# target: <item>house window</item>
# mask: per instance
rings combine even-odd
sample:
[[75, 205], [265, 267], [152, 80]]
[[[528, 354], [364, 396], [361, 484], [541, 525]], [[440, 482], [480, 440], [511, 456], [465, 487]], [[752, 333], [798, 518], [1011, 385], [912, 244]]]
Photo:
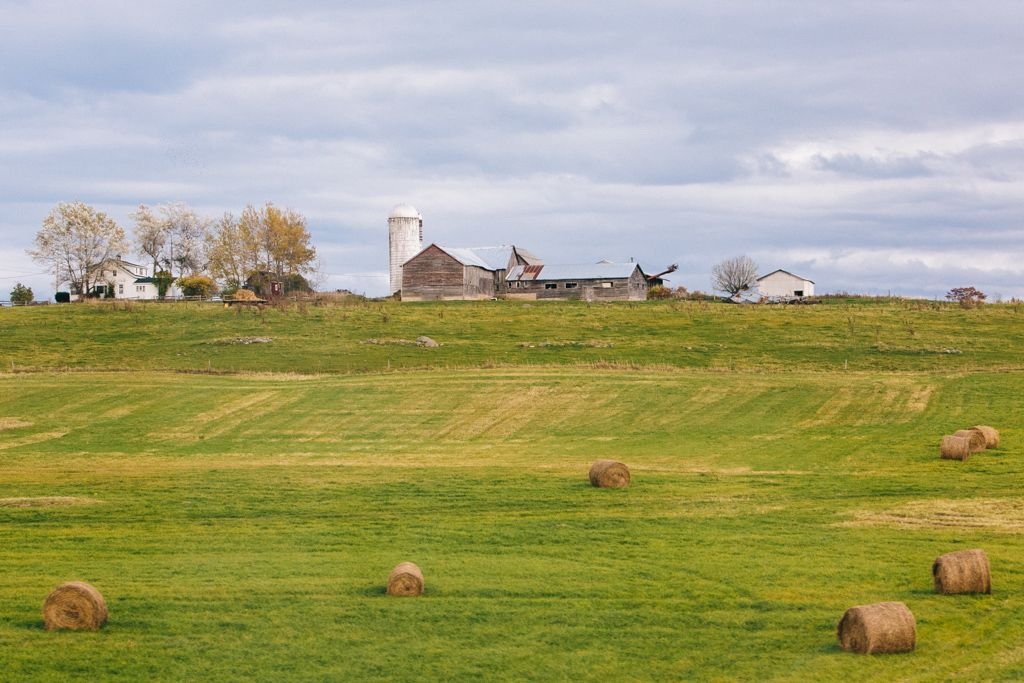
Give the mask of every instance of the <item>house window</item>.
[[803, 290], [797, 290], [795, 291], [794, 292], [794, 296], [801, 297], [805, 294], [804, 293]]
[[601, 288], [611, 288], [613, 287], [613, 283], [611, 282], [603, 282], [600, 284]]
[[119, 294], [123, 294], [124, 292], [124, 288], [123, 284], [118, 284], [118, 292]]
[[574, 282], [566, 282], [564, 286], [567, 289], [571, 289], [576, 288], [578, 287], [578, 283]]
[[557, 283], [545, 283], [544, 287], [545, 287], [546, 290], [555, 289], [557, 288]]

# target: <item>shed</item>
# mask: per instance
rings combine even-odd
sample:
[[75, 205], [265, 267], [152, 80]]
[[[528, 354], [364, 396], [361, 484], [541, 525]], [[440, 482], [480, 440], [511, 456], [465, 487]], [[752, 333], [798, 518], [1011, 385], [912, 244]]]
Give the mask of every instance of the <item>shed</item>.
[[517, 265], [510, 269], [507, 278], [507, 297], [514, 299], [546, 300], [551, 299], [570, 300], [574, 299], [591, 300], [645, 300], [647, 295], [648, 280], [638, 263], [619, 263], [601, 262], [594, 264]]
[[814, 282], [784, 270], [779, 269], [757, 278], [757, 286], [760, 296], [769, 299], [789, 299], [809, 297], [814, 295]]

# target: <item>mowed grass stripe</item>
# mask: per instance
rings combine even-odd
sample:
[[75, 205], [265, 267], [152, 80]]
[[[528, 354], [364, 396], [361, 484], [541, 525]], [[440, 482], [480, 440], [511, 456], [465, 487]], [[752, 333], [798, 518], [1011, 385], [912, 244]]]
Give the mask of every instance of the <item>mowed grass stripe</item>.
[[[1010, 507], [995, 515], [983, 501], [1013, 501], [1021, 478], [1017, 373], [938, 374], [652, 372], [499, 368], [314, 378], [132, 373], [132, 382], [146, 387], [143, 411], [77, 410], [125, 383], [122, 372], [0, 376], [0, 417], [17, 426], [0, 431], [4, 459], [0, 498], [55, 497], [90, 499], [91, 505], [0, 506], [0, 612], [6, 676], [61, 681], [85, 672], [102, 679], [320, 680], [515, 679], [947, 679], [967, 669], [980, 678], [1013, 678], [1024, 620], [1024, 547]], [[845, 607], [884, 599], [905, 600], [919, 618], [919, 649], [907, 657], [873, 659], [843, 655], [835, 646], [834, 628]], [[112, 621], [99, 635], [45, 634], [40, 627], [41, 598], [60, 581], [86, 579], [105, 593]], [[943, 551], [984, 546], [993, 564], [994, 595], [953, 602], [931, 593], [930, 562]], [[1003, 447], [959, 464], [937, 458], [939, 435], [980, 421], [1001, 426]], [[409, 558], [424, 569], [427, 595], [411, 602], [384, 598], [383, 581], [395, 563]], [[593, 489], [585, 479], [589, 464], [601, 456], [629, 462], [634, 484], [623, 492]], [[524, 397], [517, 421], [500, 412], [501, 398]], [[923, 411], [907, 409], [924, 387], [934, 387]], [[14, 441], [60, 430], [68, 434], [34, 444]], [[158, 432], [196, 437], [153, 438]]]

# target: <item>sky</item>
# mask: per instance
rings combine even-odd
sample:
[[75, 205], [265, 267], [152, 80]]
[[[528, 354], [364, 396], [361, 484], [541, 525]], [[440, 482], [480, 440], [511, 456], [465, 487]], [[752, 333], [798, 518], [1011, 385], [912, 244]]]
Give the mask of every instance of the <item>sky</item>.
[[423, 215], [425, 243], [464, 247], [516, 244], [555, 264], [637, 260], [648, 273], [679, 264], [670, 284], [708, 292], [712, 265], [736, 255], [750, 255], [765, 273], [781, 268], [815, 281], [817, 291], [941, 298], [951, 287], [976, 286], [994, 299], [1024, 298], [1024, 5], [1017, 1], [786, 2], [768, 1], [377, 1], [68, 2], [0, 1], [0, 301], [18, 281], [32, 287], [37, 299], [53, 296], [52, 277], [26, 254], [44, 218], [58, 202], [83, 201], [109, 214], [131, 234], [135, 207], [183, 201], [211, 219], [270, 201], [304, 214], [320, 259], [317, 281], [322, 290], [347, 289], [373, 296], [388, 294], [387, 216], [397, 203], [412, 203]]

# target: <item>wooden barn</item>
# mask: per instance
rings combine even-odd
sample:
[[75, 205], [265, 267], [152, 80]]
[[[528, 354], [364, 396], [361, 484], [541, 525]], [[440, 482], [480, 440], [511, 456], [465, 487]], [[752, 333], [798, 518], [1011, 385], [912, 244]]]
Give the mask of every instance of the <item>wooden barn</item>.
[[589, 301], [634, 300], [646, 300], [649, 284], [648, 278], [637, 263], [618, 263], [602, 262], [593, 264], [551, 265], [516, 265], [510, 269], [507, 278], [507, 297], [511, 299], [552, 300], [580, 299]]
[[507, 246], [472, 248], [452, 248], [431, 244], [402, 265], [401, 301], [456, 300], [490, 299], [503, 295], [506, 290], [506, 275], [511, 267], [541, 264], [540, 259], [524, 249], [514, 246]]

